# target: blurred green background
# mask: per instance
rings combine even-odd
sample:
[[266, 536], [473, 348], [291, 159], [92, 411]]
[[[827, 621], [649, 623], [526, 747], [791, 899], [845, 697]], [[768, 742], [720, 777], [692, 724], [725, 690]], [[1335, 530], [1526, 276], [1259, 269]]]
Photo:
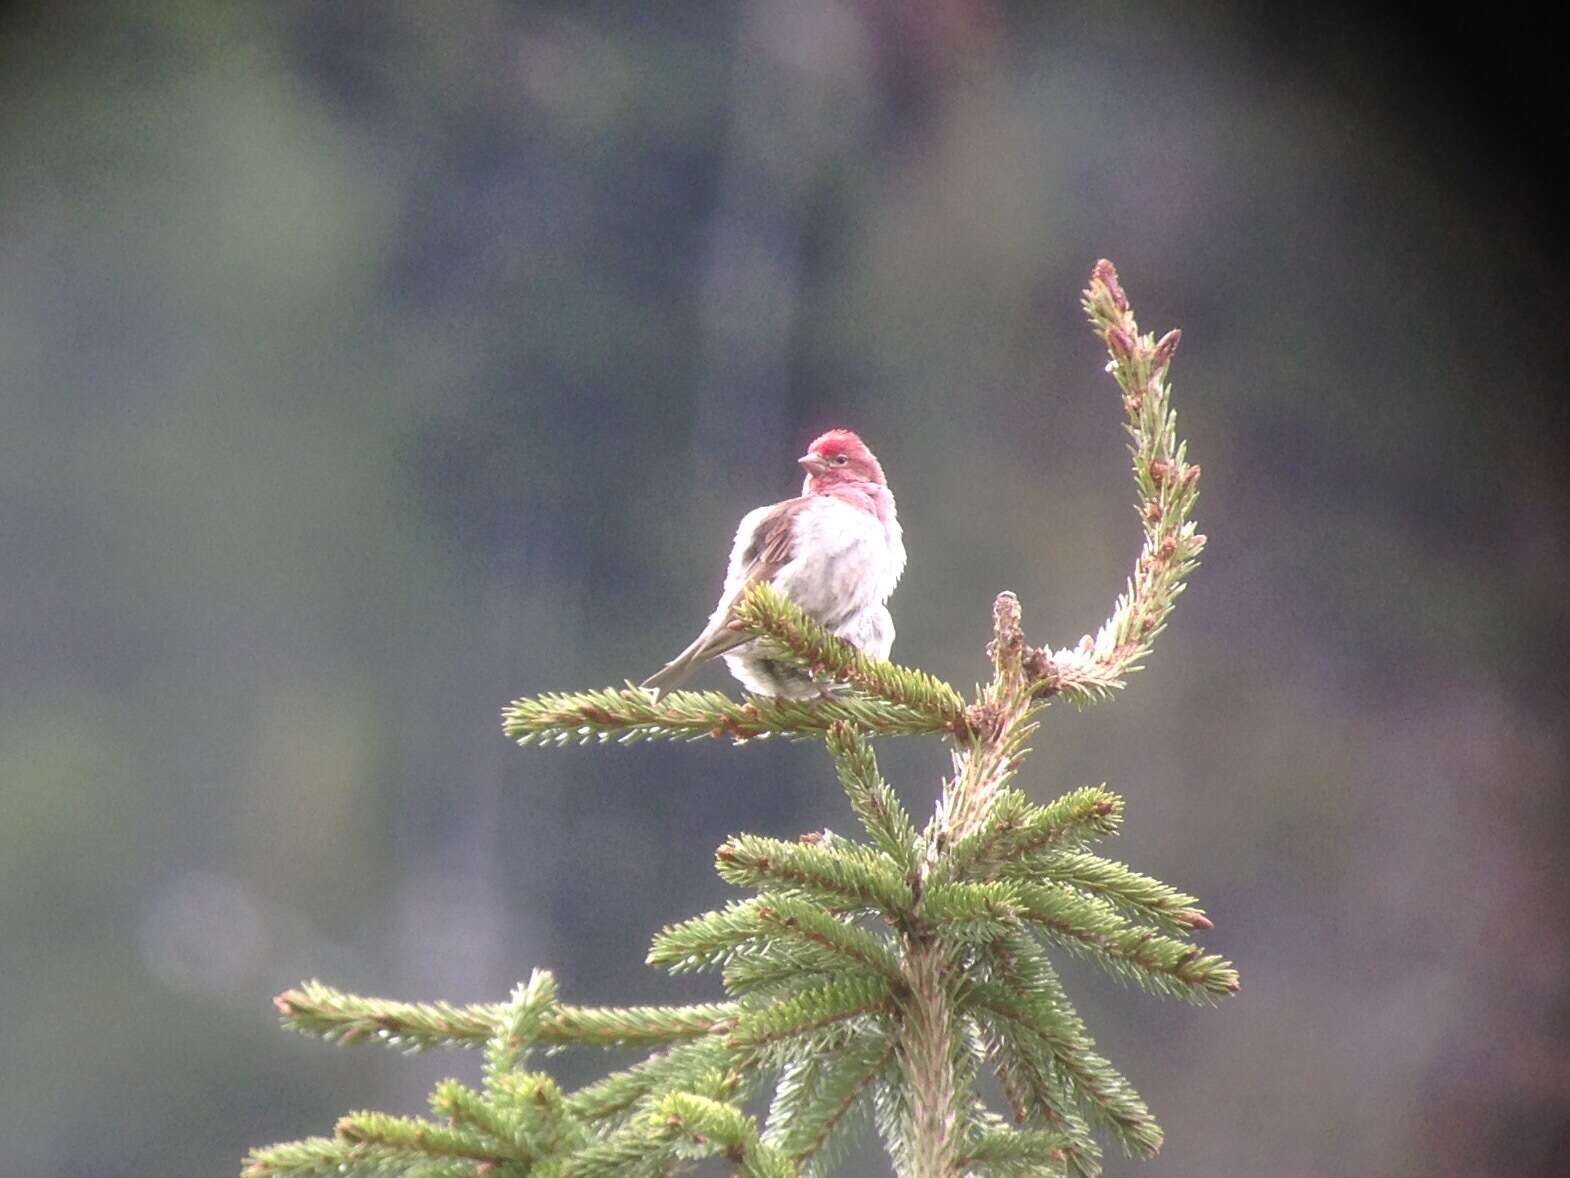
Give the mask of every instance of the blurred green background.
[[[967, 686], [982, 675], [992, 595], [1016, 589], [1034, 639], [1066, 646], [1101, 621], [1138, 548], [1115, 391], [1076, 300], [1096, 257], [1115, 259], [1146, 329], [1184, 328], [1174, 379], [1181, 423], [1205, 472], [1206, 561], [1148, 669], [1114, 705], [1050, 713], [1025, 784], [1039, 798], [1105, 779], [1128, 797], [1128, 829], [1112, 853], [1201, 896], [1246, 988], [1217, 1012], [1166, 1006], [1070, 967], [1086, 1018], [1169, 1130], [1162, 1157], [1111, 1174], [1300, 1176], [1556, 1173], [1570, 1144], [1570, 906], [1566, 854], [1568, 494], [1564, 474], [1563, 281], [1519, 155], [1481, 155], [1456, 82], [1371, 25], [1266, 23], [1245, 8], [996, 4], [978, 0], [536, 5], [467, 0], [452, 4], [41, 4], [10, 11], [0, 28], [0, 1170], [20, 1175], [226, 1174], [249, 1146], [323, 1131], [352, 1106], [417, 1111], [432, 1081], [478, 1061], [336, 1049], [277, 1031], [269, 997], [306, 976], [384, 996], [498, 999], [534, 965], [552, 968], [573, 1001], [659, 1001], [713, 995], [716, 981], [664, 978], [640, 963], [653, 930], [724, 900], [710, 851], [737, 829], [781, 835], [854, 823], [819, 747], [516, 750], [500, 736], [497, 710], [510, 696], [641, 678], [686, 643], [713, 603], [736, 519], [798, 486], [794, 457], [825, 426], [857, 427], [888, 466], [912, 559], [894, 603], [898, 656]], [[938, 745], [883, 743], [884, 766], [917, 812], [928, 813], [946, 757]], [[569, 1081], [598, 1061], [561, 1059]], [[872, 1153], [844, 1172], [884, 1172]]]

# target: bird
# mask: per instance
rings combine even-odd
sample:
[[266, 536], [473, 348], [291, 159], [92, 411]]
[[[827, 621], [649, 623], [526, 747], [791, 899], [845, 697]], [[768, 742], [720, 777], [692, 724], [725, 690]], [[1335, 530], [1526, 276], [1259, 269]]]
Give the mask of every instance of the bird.
[[734, 628], [737, 606], [749, 586], [767, 581], [832, 633], [875, 658], [887, 659], [896, 634], [887, 603], [905, 567], [906, 555], [895, 503], [880, 463], [854, 431], [833, 428], [817, 437], [797, 463], [806, 471], [800, 496], [747, 512], [738, 526], [720, 599], [699, 636], [641, 686], [659, 695], [685, 682], [704, 662], [722, 656], [732, 675], [752, 694], [800, 700], [828, 694], [802, 667], [767, 656], [756, 640]]

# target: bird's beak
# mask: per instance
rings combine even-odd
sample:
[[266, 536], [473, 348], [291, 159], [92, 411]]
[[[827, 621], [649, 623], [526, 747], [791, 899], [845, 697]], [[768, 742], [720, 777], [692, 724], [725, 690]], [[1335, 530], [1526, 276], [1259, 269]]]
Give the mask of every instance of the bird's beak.
[[828, 463], [821, 457], [810, 452], [797, 459], [798, 463], [810, 473], [816, 475], [821, 475], [829, 469]]

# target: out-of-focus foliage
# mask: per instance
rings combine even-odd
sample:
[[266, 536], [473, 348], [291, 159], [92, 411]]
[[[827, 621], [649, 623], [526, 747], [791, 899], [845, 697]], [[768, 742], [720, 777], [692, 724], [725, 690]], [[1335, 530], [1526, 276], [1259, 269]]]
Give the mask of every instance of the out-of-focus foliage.
[[[1117, 422], [1105, 415], [1070, 292], [1101, 253], [1136, 275], [1145, 319], [1183, 327], [1183, 425], [1205, 457], [1206, 568], [1137, 693], [1068, 725], [1049, 715], [1033, 766], [1054, 778], [1036, 800], [1106, 777], [1143, 816], [1117, 853], [1202, 894], [1251, 982], [1224, 1019], [1175, 1026], [1119, 994], [1086, 1003], [1085, 1018], [1169, 1125], [1193, 1126], [1142, 1173], [1428, 1174], [1435, 1156], [1471, 1173], [1524, 1173], [1563, 1157], [1567, 1116], [1566, 645], [1570, 505], [1561, 460], [1563, 280], [1511, 185], [1467, 155], [1465, 130], [1411, 112], [1439, 106], [1358, 22], [1305, 41], [1226, 8], [909, 3], [217, 5], [165, 2], [17, 6], [0, 23], [0, 1051], [0, 1154], [17, 1174], [227, 1173], [246, 1144], [288, 1137], [355, 1102], [413, 1113], [444, 1067], [320, 1050], [276, 1034], [265, 999], [309, 974], [361, 991], [490, 999], [543, 965], [581, 1002], [703, 1000], [706, 984], [657, 978], [638, 959], [652, 929], [722, 900], [707, 851], [738, 828], [791, 838], [836, 802], [817, 747], [651, 747], [609, 773], [602, 753], [520, 754], [497, 730], [502, 700], [647, 675], [706, 613], [740, 512], [790, 493], [801, 444], [827, 424], [857, 427], [887, 463], [912, 559], [893, 606], [899, 659], [965, 685], [985, 674], [976, 619], [1007, 585], [1057, 646], [1093, 627], [1133, 556]], [[891, 780], [933, 780], [932, 755], [889, 749]]]

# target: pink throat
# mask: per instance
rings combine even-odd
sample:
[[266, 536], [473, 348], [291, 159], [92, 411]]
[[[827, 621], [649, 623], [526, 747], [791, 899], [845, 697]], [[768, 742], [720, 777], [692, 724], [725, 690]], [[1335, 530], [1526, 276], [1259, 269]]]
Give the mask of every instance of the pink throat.
[[822, 481], [809, 479], [804, 494], [831, 496], [875, 516], [881, 523], [888, 525], [894, 517], [895, 507], [893, 498], [887, 487], [879, 483], [863, 481]]

